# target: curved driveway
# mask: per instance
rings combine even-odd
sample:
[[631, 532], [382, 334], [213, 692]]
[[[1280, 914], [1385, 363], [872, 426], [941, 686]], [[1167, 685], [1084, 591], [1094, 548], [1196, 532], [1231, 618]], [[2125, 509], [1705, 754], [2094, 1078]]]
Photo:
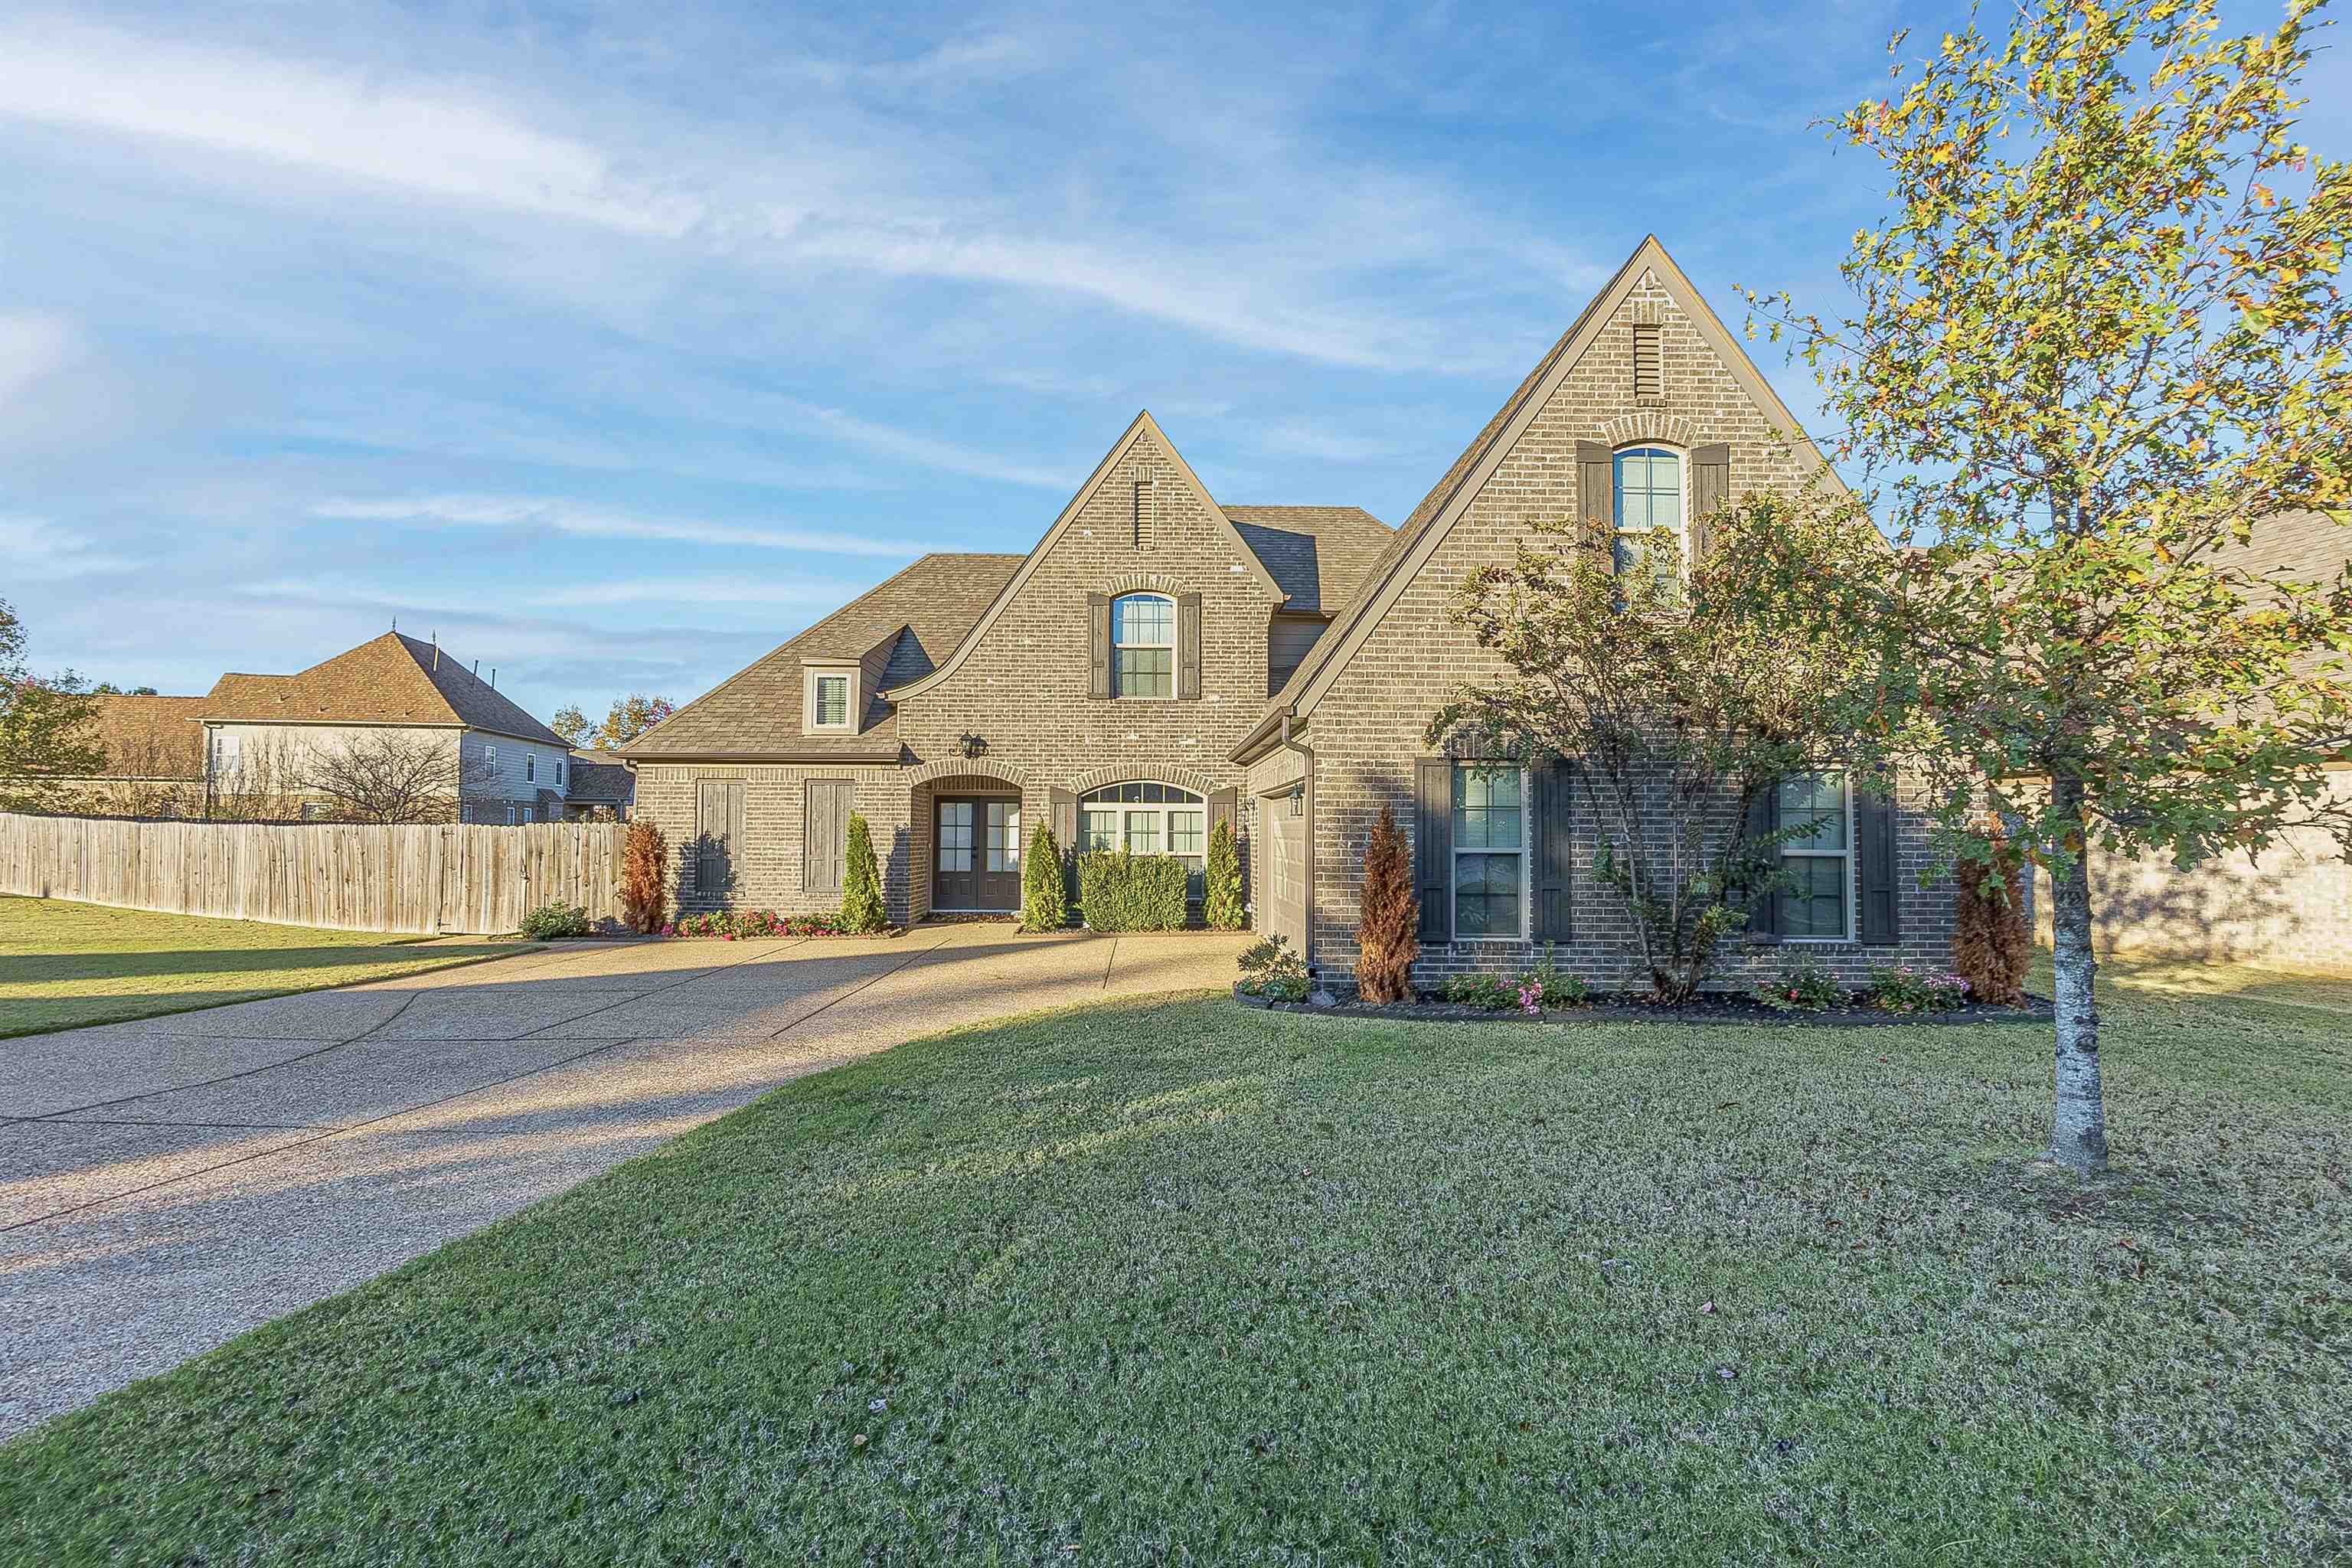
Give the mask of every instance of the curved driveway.
[[780, 1083], [947, 1026], [1103, 996], [1225, 984], [1244, 939], [1222, 934], [1021, 937], [1001, 923], [924, 926], [896, 941], [802, 940], [577, 944], [458, 970], [0, 1043], [0, 1438], [200, 1352], [282, 1313], [337, 1293], [745, 1103]]

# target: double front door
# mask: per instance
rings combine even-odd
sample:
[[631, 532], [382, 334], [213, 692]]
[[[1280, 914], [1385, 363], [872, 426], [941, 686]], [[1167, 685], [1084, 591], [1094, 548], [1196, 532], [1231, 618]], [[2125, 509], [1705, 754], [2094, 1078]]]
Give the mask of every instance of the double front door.
[[1020, 907], [1022, 834], [1018, 798], [940, 797], [934, 807], [932, 910], [943, 911], [1011, 911]]

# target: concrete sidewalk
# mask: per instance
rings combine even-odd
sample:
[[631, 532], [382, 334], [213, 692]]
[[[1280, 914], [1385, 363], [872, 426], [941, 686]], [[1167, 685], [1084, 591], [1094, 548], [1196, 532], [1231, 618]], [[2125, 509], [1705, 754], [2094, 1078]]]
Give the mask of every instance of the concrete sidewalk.
[[680, 942], [571, 945], [479, 966], [131, 1023], [25, 1037], [0, 1046], [0, 1437], [384, 1271], [743, 1104], [780, 1083], [942, 1028], [1105, 996], [1225, 985], [1246, 938], [1223, 934], [1021, 936], [1001, 923], [924, 926], [896, 941]]

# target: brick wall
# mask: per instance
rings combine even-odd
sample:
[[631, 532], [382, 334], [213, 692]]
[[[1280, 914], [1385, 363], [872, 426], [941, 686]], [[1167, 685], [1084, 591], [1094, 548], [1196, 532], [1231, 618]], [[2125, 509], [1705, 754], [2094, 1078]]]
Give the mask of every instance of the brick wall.
[[[1267, 682], [1267, 626], [1275, 602], [1254, 571], [1251, 558], [1178, 474], [1174, 458], [1146, 432], [1139, 437], [964, 661], [940, 684], [900, 703], [895, 727], [907, 760], [898, 767], [748, 766], [640, 762], [636, 810], [662, 824], [677, 862], [681, 908], [713, 908], [720, 899], [693, 886], [692, 849], [699, 779], [743, 778], [747, 844], [727, 903], [798, 912], [838, 903], [801, 890], [803, 785], [810, 777], [856, 778], [856, 808], [870, 821], [893, 920], [918, 918], [929, 910], [932, 797], [941, 793], [1012, 794], [1022, 799], [1024, 844], [1049, 816], [1051, 792], [1138, 779], [1176, 784], [1205, 795], [1243, 782], [1228, 754], [1262, 711]], [[1202, 595], [1202, 696], [1194, 700], [1090, 699], [1087, 595], [1131, 590]], [[1235, 818], [1246, 874], [1254, 803], [1242, 799]], [[984, 738], [985, 756], [967, 763], [957, 747], [966, 733]], [[1137, 545], [1138, 481], [1142, 481], [1146, 544]]]
[[[1313, 710], [1307, 741], [1317, 752], [1314, 833], [1316, 901], [1314, 952], [1319, 975], [1342, 984], [1351, 977], [1364, 854], [1381, 805], [1392, 806], [1409, 836], [1413, 823], [1412, 771], [1428, 719], [1457, 686], [1499, 674], [1499, 662], [1477, 649], [1450, 619], [1465, 578], [1480, 564], [1508, 561], [1530, 523], [1577, 516], [1577, 443], [1651, 441], [1684, 449], [1711, 442], [1729, 443], [1733, 495], [1754, 489], [1794, 490], [1799, 476], [1796, 456], [1772, 438], [1771, 421], [1715, 354], [1682, 307], [1652, 278], [1644, 278], [1623, 301], [1470, 504], [1465, 515]], [[1900, 946], [1818, 942], [1759, 948], [1732, 956], [1715, 984], [1741, 989], [1801, 951], [1853, 980], [1876, 964], [1947, 963], [1953, 907], [1948, 888], [1918, 889], [1916, 877], [1928, 861], [1926, 823], [1908, 811], [1898, 821]], [[1627, 946], [1628, 921], [1591, 872], [1596, 827], [1580, 804], [1575, 837], [1573, 940], [1557, 952], [1561, 967], [1608, 989], [1646, 985]], [[1537, 954], [1529, 943], [1476, 942], [1426, 950], [1415, 972], [1423, 985], [1467, 969], [1517, 970]], [[1662, 400], [1634, 406], [1631, 327], [1638, 321], [1660, 325], [1665, 384]]]
[[[2129, 858], [2094, 852], [2090, 867], [2095, 909], [2094, 941], [2098, 950], [2137, 957], [2258, 962], [2315, 972], [2352, 973], [2352, 869], [2340, 845], [2320, 829], [2299, 829], [2257, 855], [2236, 850], [2182, 872], [2160, 854]], [[2050, 941], [2050, 910], [2046, 875], [2037, 872], [2033, 903], [2039, 941]], [[2352, 771], [2330, 775], [2334, 800], [2352, 799]]]

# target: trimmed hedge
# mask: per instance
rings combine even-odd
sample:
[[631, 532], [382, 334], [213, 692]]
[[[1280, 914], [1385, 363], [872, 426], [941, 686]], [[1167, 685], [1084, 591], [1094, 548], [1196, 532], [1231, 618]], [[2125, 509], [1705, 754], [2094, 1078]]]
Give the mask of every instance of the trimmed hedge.
[[1185, 927], [1188, 868], [1183, 860], [1165, 856], [1136, 856], [1123, 850], [1086, 853], [1079, 860], [1080, 910], [1088, 929], [1108, 931], [1172, 931]]

